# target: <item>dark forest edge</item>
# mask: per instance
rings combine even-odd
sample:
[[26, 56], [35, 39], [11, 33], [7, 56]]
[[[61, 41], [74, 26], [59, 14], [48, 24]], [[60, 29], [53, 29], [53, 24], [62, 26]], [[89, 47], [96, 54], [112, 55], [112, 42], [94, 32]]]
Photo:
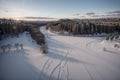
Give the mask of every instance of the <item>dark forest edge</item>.
[[62, 19], [58, 21], [49, 23], [46, 28], [50, 30], [52, 32], [58, 32], [59, 34], [66, 35], [66, 34], [70, 35], [74, 35], [77, 36], [75, 35], [86, 36], [99, 36], [105, 34], [105, 35], [115, 33], [120, 34], [120, 18], [109, 18], [107, 19], [92, 19], [86, 20], [88, 19], [84, 20], [76, 20], [78, 21], [67, 19]]
[[30, 23], [26, 22], [28, 23], [21, 21], [17, 21], [10, 19], [0, 19], [0, 40], [3, 40], [7, 38], [8, 37], [19, 37], [19, 34], [24, 32], [27, 31], [26, 35], [27, 34], [30, 34], [34, 41], [36, 41], [36, 43], [42, 47], [40, 49], [41, 53], [47, 53], [47, 49], [48, 49], [46, 44], [44, 35], [40, 32], [39, 27], [39, 26], [46, 25], [43, 23], [40, 24], [36, 23]]

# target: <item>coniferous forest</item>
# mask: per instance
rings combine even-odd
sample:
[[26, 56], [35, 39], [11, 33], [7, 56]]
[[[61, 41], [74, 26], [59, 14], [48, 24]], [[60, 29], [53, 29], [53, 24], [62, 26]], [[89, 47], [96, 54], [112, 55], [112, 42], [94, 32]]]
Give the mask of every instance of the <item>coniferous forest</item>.
[[60, 33], [64, 34], [64, 32], [68, 32], [69, 34], [78, 35], [93, 35], [104, 34], [102, 33], [106, 34], [115, 33], [120, 33], [120, 19], [118, 18], [113, 18], [115, 19], [111, 18], [107, 18], [109, 19], [99, 19], [87, 20], [83, 20], [75, 21], [67, 19], [65, 20], [62, 19], [56, 22], [50, 23], [47, 25], [47, 29], [51, 29], [49, 30], [53, 31], [62, 32]]

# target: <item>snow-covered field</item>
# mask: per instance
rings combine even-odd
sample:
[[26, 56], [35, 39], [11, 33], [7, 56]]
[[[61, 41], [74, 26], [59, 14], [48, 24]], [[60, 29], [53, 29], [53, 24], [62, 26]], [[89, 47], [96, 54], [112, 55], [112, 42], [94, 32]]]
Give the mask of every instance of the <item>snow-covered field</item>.
[[[120, 80], [120, 49], [118, 48], [114, 48], [113, 45], [116, 42], [105, 41], [104, 38], [100, 37], [80, 37], [64, 36], [58, 35], [45, 30], [45, 27], [41, 27], [43, 28], [40, 28], [41, 32], [46, 35], [46, 40], [49, 50], [48, 54], [44, 55], [40, 53], [40, 49], [38, 45], [36, 43], [32, 43], [32, 39], [30, 36], [25, 34], [26, 33], [21, 34], [19, 38], [9, 38], [5, 40], [0, 42], [0, 45], [6, 44], [10, 44], [14, 45], [16, 43], [20, 43], [24, 44], [24, 48], [22, 51], [21, 49], [17, 50], [13, 46], [11, 51], [9, 53], [8, 51], [4, 53], [0, 50], [0, 80]], [[103, 50], [104, 46], [106, 49], [106, 51]]]

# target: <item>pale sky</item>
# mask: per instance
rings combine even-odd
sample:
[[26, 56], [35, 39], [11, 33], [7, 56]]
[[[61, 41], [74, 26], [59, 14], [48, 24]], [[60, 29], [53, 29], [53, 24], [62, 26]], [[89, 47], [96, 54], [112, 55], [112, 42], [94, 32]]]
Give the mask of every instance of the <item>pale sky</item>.
[[28, 18], [29, 16], [29, 19], [34, 17], [34, 19], [37, 18], [38, 20], [38, 17], [44, 19], [42, 18], [48, 19], [46, 18], [50, 19], [59, 18], [88, 18], [105, 17], [120, 17], [120, 0], [0, 0], [0, 17], [3, 18], [3, 17], [8, 18], [19, 18], [24, 17]]

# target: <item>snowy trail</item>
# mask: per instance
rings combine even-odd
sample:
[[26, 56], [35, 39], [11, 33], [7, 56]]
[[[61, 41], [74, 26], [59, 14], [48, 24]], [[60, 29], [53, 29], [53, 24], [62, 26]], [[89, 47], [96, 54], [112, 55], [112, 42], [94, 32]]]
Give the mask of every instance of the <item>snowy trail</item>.
[[[48, 63], [50, 59], [47, 59], [47, 60], [44, 64], [40, 73], [40, 77], [43, 77], [42, 76], [42, 75], [44, 71], [44, 70], [46, 67], [46, 66]], [[40, 79], [41, 79], [42, 78], [40, 78]]]
[[[68, 55], [68, 53], [66, 53], [64, 57], [64, 58], [59, 61], [59, 62], [60, 63], [55, 66], [50, 74], [50, 78], [49, 79], [51, 80], [51, 78], [56, 69], [61, 66], [61, 65], [63, 61], [63, 59], [66, 59]], [[59, 75], [60, 75], [58, 72], [58, 78], [59, 80]], [[60, 70], [59, 71], [60, 73]]]
[[[7, 52], [3, 53], [1, 49], [0, 52], [0, 80], [120, 80], [120, 56], [119, 49], [114, 49], [113, 45], [114, 43], [104, 41], [102, 37], [82, 37], [66, 36], [62, 36], [57, 34], [51, 33], [52, 32], [46, 30], [45, 27], [40, 27], [40, 31], [45, 35], [47, 44], [49, 49], [47, 54], [44, 55], [40, 53], [40, 46], [35, 43], [32, 43], [32, 39], [30, 35], [26, 35], [25, 33], [20, 34], [20, 38], [13, 38], [9, 37], [9, 38], [5, 40], [0, 42], [1, 45], [5, 44], [10, 44], [14, 45], [16, 43], [20, 43], [24, 44], [24, 50], [19, 49], [18, 51], [13, 45], [10, 52]], [[112, 52], [108, 51], [103, 51], [104, 46], [105, 47], [109, 50], [114, 51]], [[113, 53], [113, 52], [116, 52], [117, 53]]]
[[[70, 77], [69, 70], [68, 64], [68, 60], [67, 58], [63, 64], [63, 66], [60, 66], [59, 69], [58, 80], [61, 79], [60, 76], [61, 69], [63, 71], [63, 70], [65, 67], [66, 65], [67, 71], [67, 80], [69, 80], [69, 75]], [[66, 54], [68, 57], [71, 51], [69, 51], [66, 53]], [[63, 74], [63, 72], [61, 74], [61, 78]]]

